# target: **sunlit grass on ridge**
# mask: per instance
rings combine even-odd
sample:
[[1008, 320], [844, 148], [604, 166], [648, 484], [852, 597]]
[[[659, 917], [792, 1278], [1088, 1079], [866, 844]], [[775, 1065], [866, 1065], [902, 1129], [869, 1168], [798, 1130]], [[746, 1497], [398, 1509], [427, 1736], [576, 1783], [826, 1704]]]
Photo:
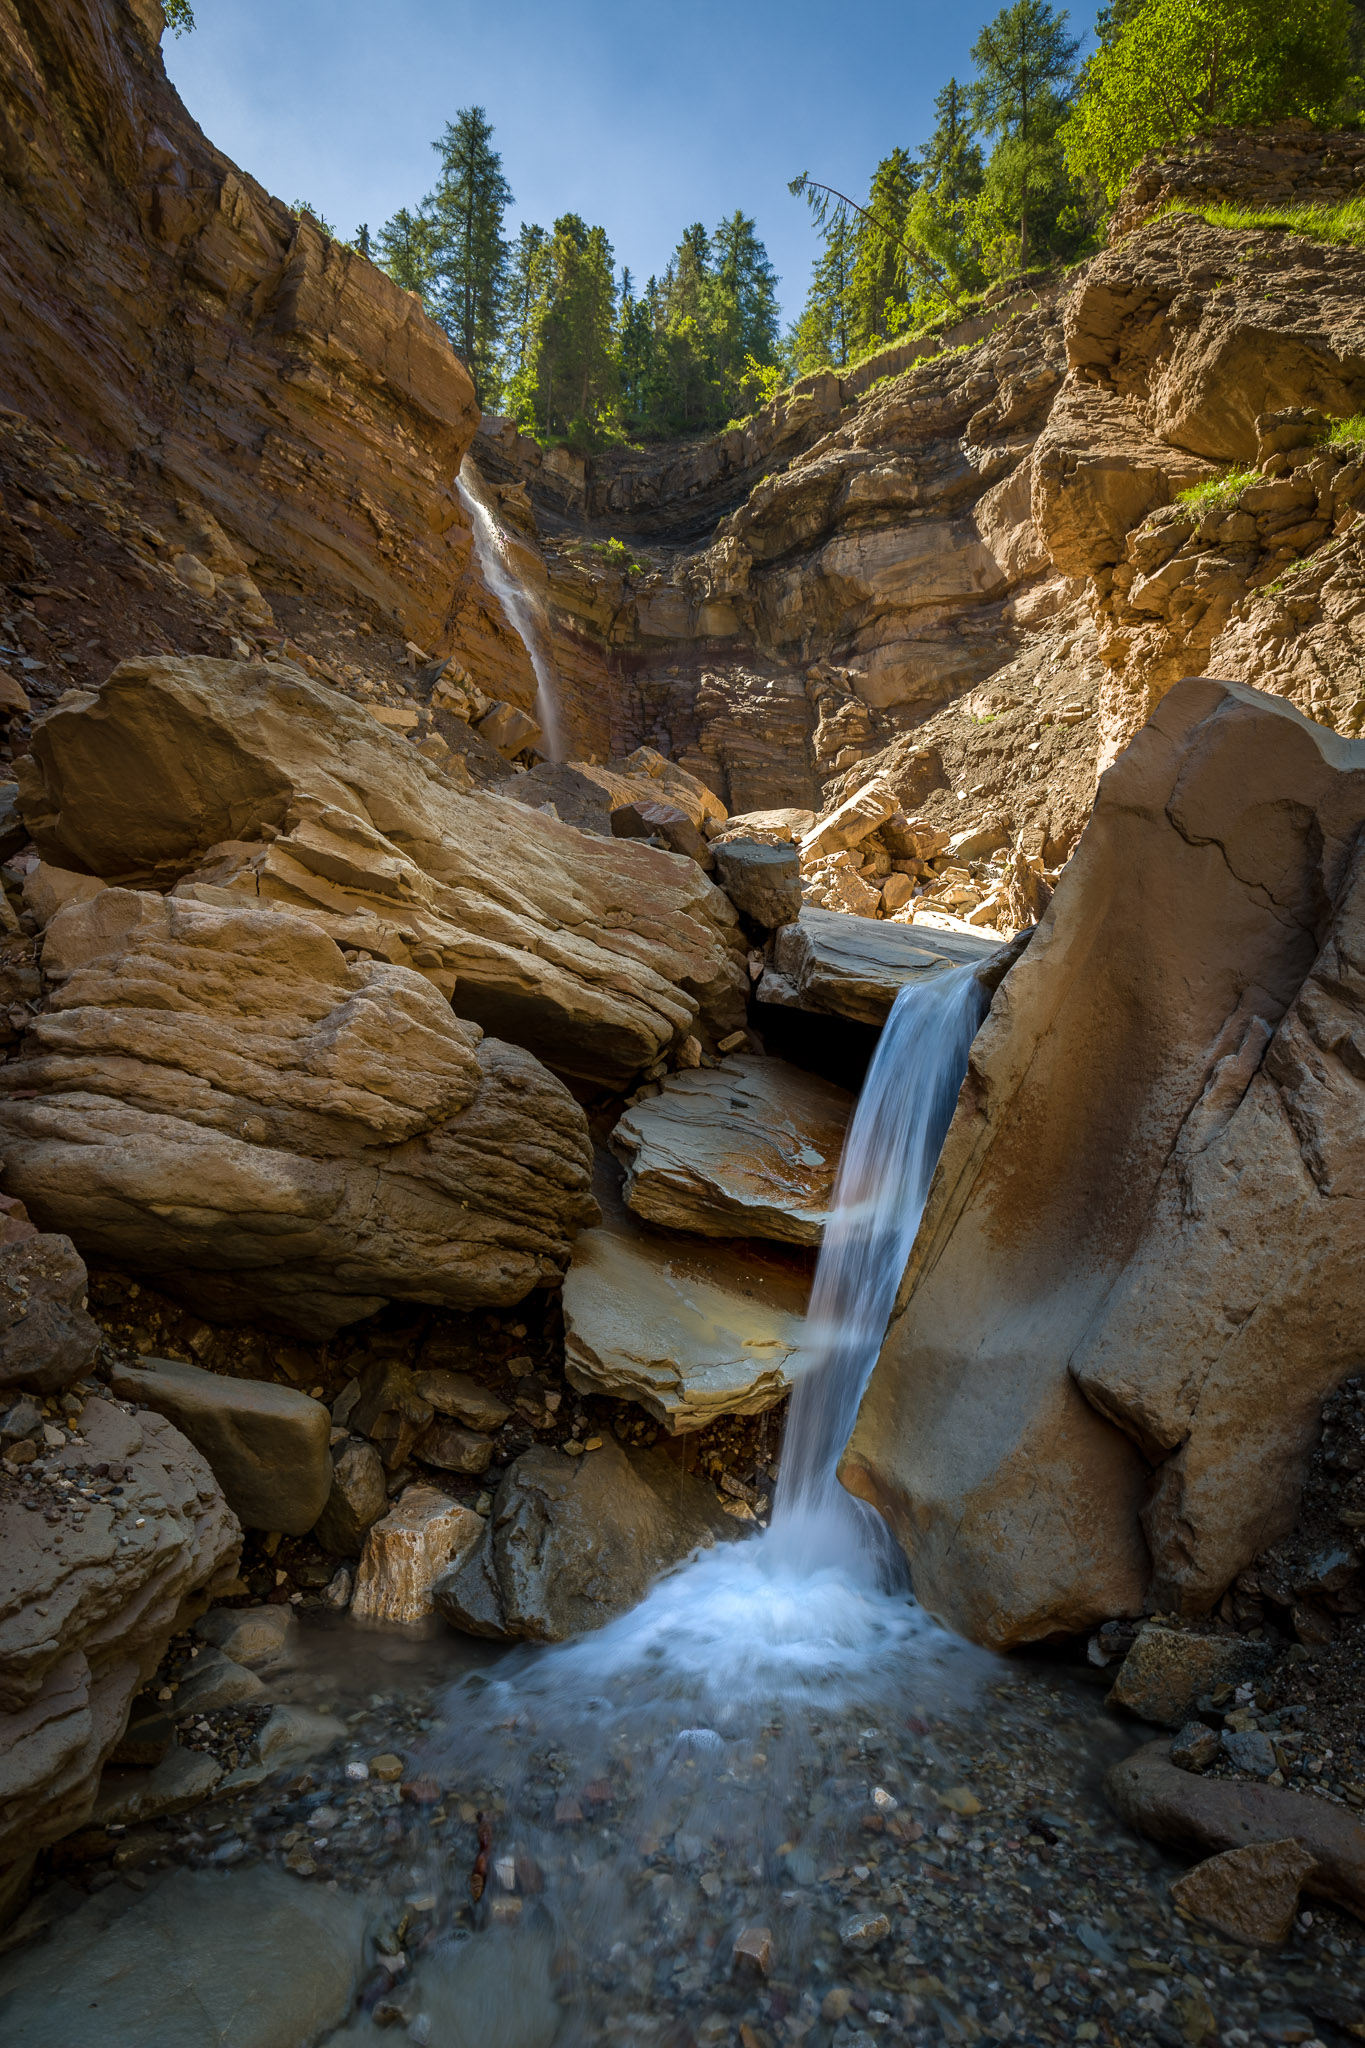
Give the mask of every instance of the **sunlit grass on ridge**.
[[1338, 203], [1293, 202], [1277, 205], [1254, 205], [1228, 201], [1206, 202], [1175, 198], [1164, 205], [1151, 217], [1152, 222], [1179, 214], [1194, 214], [1216, 227], [1233, 231], [1282, 230], [1345, 247], [1365, 247], [1365, 198], [1351, 198]]

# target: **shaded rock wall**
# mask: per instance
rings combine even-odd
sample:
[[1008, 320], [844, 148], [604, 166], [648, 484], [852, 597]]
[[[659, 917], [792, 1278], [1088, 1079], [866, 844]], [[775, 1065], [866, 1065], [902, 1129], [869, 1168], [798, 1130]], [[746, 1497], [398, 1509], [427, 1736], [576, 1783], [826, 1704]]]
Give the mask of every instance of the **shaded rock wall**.
[[1281, 701], [1227, 684], [1180, 683], [1102, 782], [1097, 809], [1032, 945], [1002, 986], [979, 1038], [891, 1326], [844, 1461], [845, 1482], [881, 1506], [904, 1544], [924, 1603], [974, 1639], [1004, 1647], [1154, 1605], [1203, 1613], [1258, 1550], [1289, 1528], [1324, 1396], [1358, 1360], [1362, 1002], [1360, 838], [1365, 818], [1365, 748], [1312, 726]]

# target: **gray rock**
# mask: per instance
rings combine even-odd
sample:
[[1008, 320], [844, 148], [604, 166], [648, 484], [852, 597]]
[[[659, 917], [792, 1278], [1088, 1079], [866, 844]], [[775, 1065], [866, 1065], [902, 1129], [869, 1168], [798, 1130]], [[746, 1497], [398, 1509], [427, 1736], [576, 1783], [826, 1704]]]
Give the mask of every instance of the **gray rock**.
[[1223, 1687], [1240, 1685], [1264, 1669], [1270, 1654], [1269, 1647], [1240, 1638], [1201, 1635], [1149, 1624], [1141, 1630], [1125, 1658], [1108, 1697], [1110, 1705], [1123, 1708], [1142, 1719], [1174, 1728], [1185, 1722], [1199, 1697]]
[[1227, 1730], [1221, 1735], [1221, 1745], [1224, 1753], [1236, 1768], [1258, 1778], [1269, 1778], [1278, 1766], [1274, 1745], [1268, 1734], [1258, 1730], [1235, 1731]]
[[186, 1810], [212, 1794], [224, 1778], [223, 1766], [210, 1754], [173, 1745], [151, 1770], [107, 1769], [103, 1775], [91, 1819], [99, 1826], [122, 1825], [147, 1821]]
[[241, 1534], [201, 1456], [158, 1414], [129, 1415], [114, 1403], [96, 1396], [86, 1402], [80, 1417], [80, 1439], [63, 1453], [64, 1461], [85, 1468], [97, 1495], [102, 1489], [91, 1468], [118, 1464], [120, 1494], [107, 1493], [53, 1528], [12, 1498], [0, 1500], [0, 1555], [4, 1562], [0, 1628], [0, 1890], [8, 1867], [82, 1824], [90, 1812], [103, 1764], [118, 1743], [132, 1698], [155, 1669], [189, 1599], [235, 1576]]
[[660, 1451], [628, 1455], [610, 1435], [597, 1450], [573, 1459], [550, 1447], [534, 1446], [506, 1469], [493, 1508], [493, 1561], [508, 1632], [537, 1641], [557, 1641], [597, 1627], [636, 1604], [655, 1579], [695, 1550], [734, 1530], [709, 1488]]
[[1190, 1721], [1182, 1726], [1170, 1745], [1169, 1754], [1172, 1761], [1181, 1769], [1192, 1772], [1202, 1772], [1212, 1764], [1219, 1754], [1221, 1745], [1219, 1733], [1202, 1722]]
[[295, 1618], [288, 1606], [280, 1605], [246, 1609], [218, 1608], [210, 1610], [195, 1625], [194, 1632], [201, 1640], [216, 1645], [230, 1660], [254, 1670], [277, 1663], [288, 1649], [296, 1628]]
[[818, 1244], [833, 1201], [834, 1184], [853, 1099], [845, 1090], [778, 1059], [739, 1054], [717, 1068], [682, 1070], [669, 1075], [658, 1092], [627, 1109], [611, 1134], [611, 1149], [626, 1166], [625, 1201], [631, 1211], [652, 1223], [711, 1237], [757, 1236], [801, 1244]]
[[176, 1694], [175, 1709], [177, 1715], [209, 1713], [226, 1706], [262, 1699], [266, 1690], [262, 1681], [245, 1666], [237, 1663], [215, 1648], [204, 1648], [190, 1664]]
[[231, 1508], [246, 1526], [303, 1535], [314, 1526], [327, 1501], [333, 1477], [329, 1450], [331, 1423], [326, 1407], [295, 1390], [265, 1382], [228, 1377], [174, 1360], [146, 1358], [135, 1368], [119, 1366], [110, 1380], [116, 1394], [143, 1404], [170, 1419], [206, 1458]]
[[388, 1511], [385, 1471], [380, 1453], [374, 1444], [359, 1438], [351, 1438], [338, 1445], [332, 1454], [333, 1476], [328, 1500], [311, 1533], [322, 1549], [336, 1556], [358, 1557], [368, 1529]]
[[439, 1469], [477, 1477], [486, 1472], [491, 1462], [493, 1446], [489, 1438], [464, 1428], [452, 1420], [440, 1418], [431, 1425], [414, 1447], [413, 1456], [419, 1461]]
[[506, 1639], [510, 1636], [493, 1561], [493, 1534], [491, 1517], [481, 1539], [458, 1564], [441, 1575], [432, 1588], [432, 1603], [445, 1620], [465, 1633], [487, 1638]]
[[101, 1333], [86, 1311], [87, 1271], [69, 1236], [37, 1233], [0, 1248], [0, 1389], [24, 1387], [45, 1395], [61, 1392], [89, 1371], [97, 1355]]
[[348, 1427], [377, 1444], [387, 1470], [394, 1471], [406, 1463], [419, 1436], [428, 1428], [433, 1418], [432, 1406], [417, 1393], [412, 1371], [398, 1360], [379, 1359], [367, 1366], [360, 1378], [358, 1396], [350, 1412]]
[[717, 879], [739, 911], [758, 925], [774, 930], [795, 920], [801, 912], [802, 890], [798, 849], [792, 845], [775, 845], [755, 840], [732, 840], [713, 848]]
[[999, 939], [905, 925], [809, 907], [776, 935], [772, 968], [759, 980], [757, 1000], [820, 1013], [827, 1013], [878, 1026], [883, 1024], [900, 989], [911, 981], [935, 975], [951, 967], [984, 961], [1000, 947]]
[[[404, 2010], [427, 2021], [420, 2035], [436, 2048], [549, 2048], [560, 2028], [561, 2012], [551, 1991], [552, 1945], [539, 1933], [492, 1929], [462, 1943], [451, 1945], [419, 1964], [402, 1996]], [[394, 2042], [394, 2031], [380, 2028], [364, 2016], [329, 2038], [327, 2048], [386, 2048]]]
[[474, 1430], [488, 1432], [498, 1429], [510, 1418], [511, 1408], [495, 1393], [467, 1374], [435, 1366], [425, 1365], [413, 1375], [414, 1391], [440, 1415], [448, 1416]]
[[842, 1946], [855, 1953], [867, 1953], [891, 1934], [891, 1924], [887, 1915], [880, 1912], [858, 1911], [841, 1923], [839, 1933]]
[[240, 1873], [178, 1872], [114, 1916], [103, 1894], [56, 1925], [47, 1943], [27, 1949], [0, 1964], [0, 2033], [27, 2048], [68, 2048], [96, 2037], [109, 2048], [308, 2048], [343, 2020], [352, 2001], [363, 1961], [365, 1910], [360, 1900], [262, 1868]]

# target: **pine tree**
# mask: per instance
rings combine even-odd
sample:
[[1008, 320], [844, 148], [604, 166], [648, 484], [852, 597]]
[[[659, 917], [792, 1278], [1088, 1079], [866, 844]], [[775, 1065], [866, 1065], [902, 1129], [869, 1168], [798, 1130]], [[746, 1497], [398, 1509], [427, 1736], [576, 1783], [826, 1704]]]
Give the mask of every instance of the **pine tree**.
[[852, 325], [850, 300], [853, 271], [856, 258], [856, 233], [846, 213], [835, 212], [825, 227], [825, 249], [816, 264], [806, 304], [790, 338], [789, 349], [793, 368], [798, 374], [830, 364], [842, 368], [849, 360]]
[[730, 417], [745, 404], [746, 362], [768, 367], [778, 361], [779, 315], [776, 291], [778, 279], [752, 219], [737, 211], [719, 224], [711, 241], [715, 286], [713, 359], [725, 417]]
[[496, 402], [498, 391], [497, 359], [508, 254], [502, 219], [513, 198], [492, 143], [493, 130], [480, 106], [461, 109], [434, 147], [441, 159], [440, 177], [422, 209], [435, 231], [432, 290], [436, 314], [468, 366], [479, 404], [486, 409]]
[[425, 213], [401, 209], [380, 229], [376, 241], [380, 265], [403, 289], [416, 292], [431, 309], [430, 303], [435, 281], [436, 228]]
[[920, 157], [921, 186], [907, 216], [910, 233], [919, 246], [942, 267], [956, 292], [978, 288], [984, 280], [973, 219], [973, 206], [982, 189], [984, 178], [983, 154], [972, 124], [970, 96], [956, 78], [951, 78], [934, 102], [938, 122]]
[[865, 210], [855, 222], [855, 254], [850, 282], [850, 315], [854, 350], [862, 351], [876, 346], [904, 324], [907, 306], [919, 280], [910, 281], [911, 262], [907, 242], [907, 222], [921, 176], [920, 168], [906, 150], [898, 146], [874, 171]]
[[1028, 269], [1031, 212], [1047, 213], [1047, 202], [1055, 197], [1060, 164], [1057, 136], [1074, 78], [1080, 42], [1065, 35], [1066, 11], [1059, 13], [1045, 0], [1015, 0], [982, 29], [970, 53], [978, 74], [970, 93], [977, 125], [999, 139], [986, 174], [997, 206], [1008, 205], [1017, 215], [1019, 269]]

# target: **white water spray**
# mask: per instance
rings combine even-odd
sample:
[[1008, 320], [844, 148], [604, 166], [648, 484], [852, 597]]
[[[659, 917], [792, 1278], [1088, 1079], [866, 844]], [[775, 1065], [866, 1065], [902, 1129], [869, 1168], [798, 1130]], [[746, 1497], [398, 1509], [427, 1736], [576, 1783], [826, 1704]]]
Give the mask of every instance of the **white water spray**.
[[478, 470], [467, 457], [456, 479], [457, 492], [470, 520], [476, 555], [486, 581], [493, 592], [506, 619], [526, 649], [537, 683], [535, 711], [550, 759], [563, 759], [558, 680], [539, 610], [513, 570], [505, 538], [489, 503]]

